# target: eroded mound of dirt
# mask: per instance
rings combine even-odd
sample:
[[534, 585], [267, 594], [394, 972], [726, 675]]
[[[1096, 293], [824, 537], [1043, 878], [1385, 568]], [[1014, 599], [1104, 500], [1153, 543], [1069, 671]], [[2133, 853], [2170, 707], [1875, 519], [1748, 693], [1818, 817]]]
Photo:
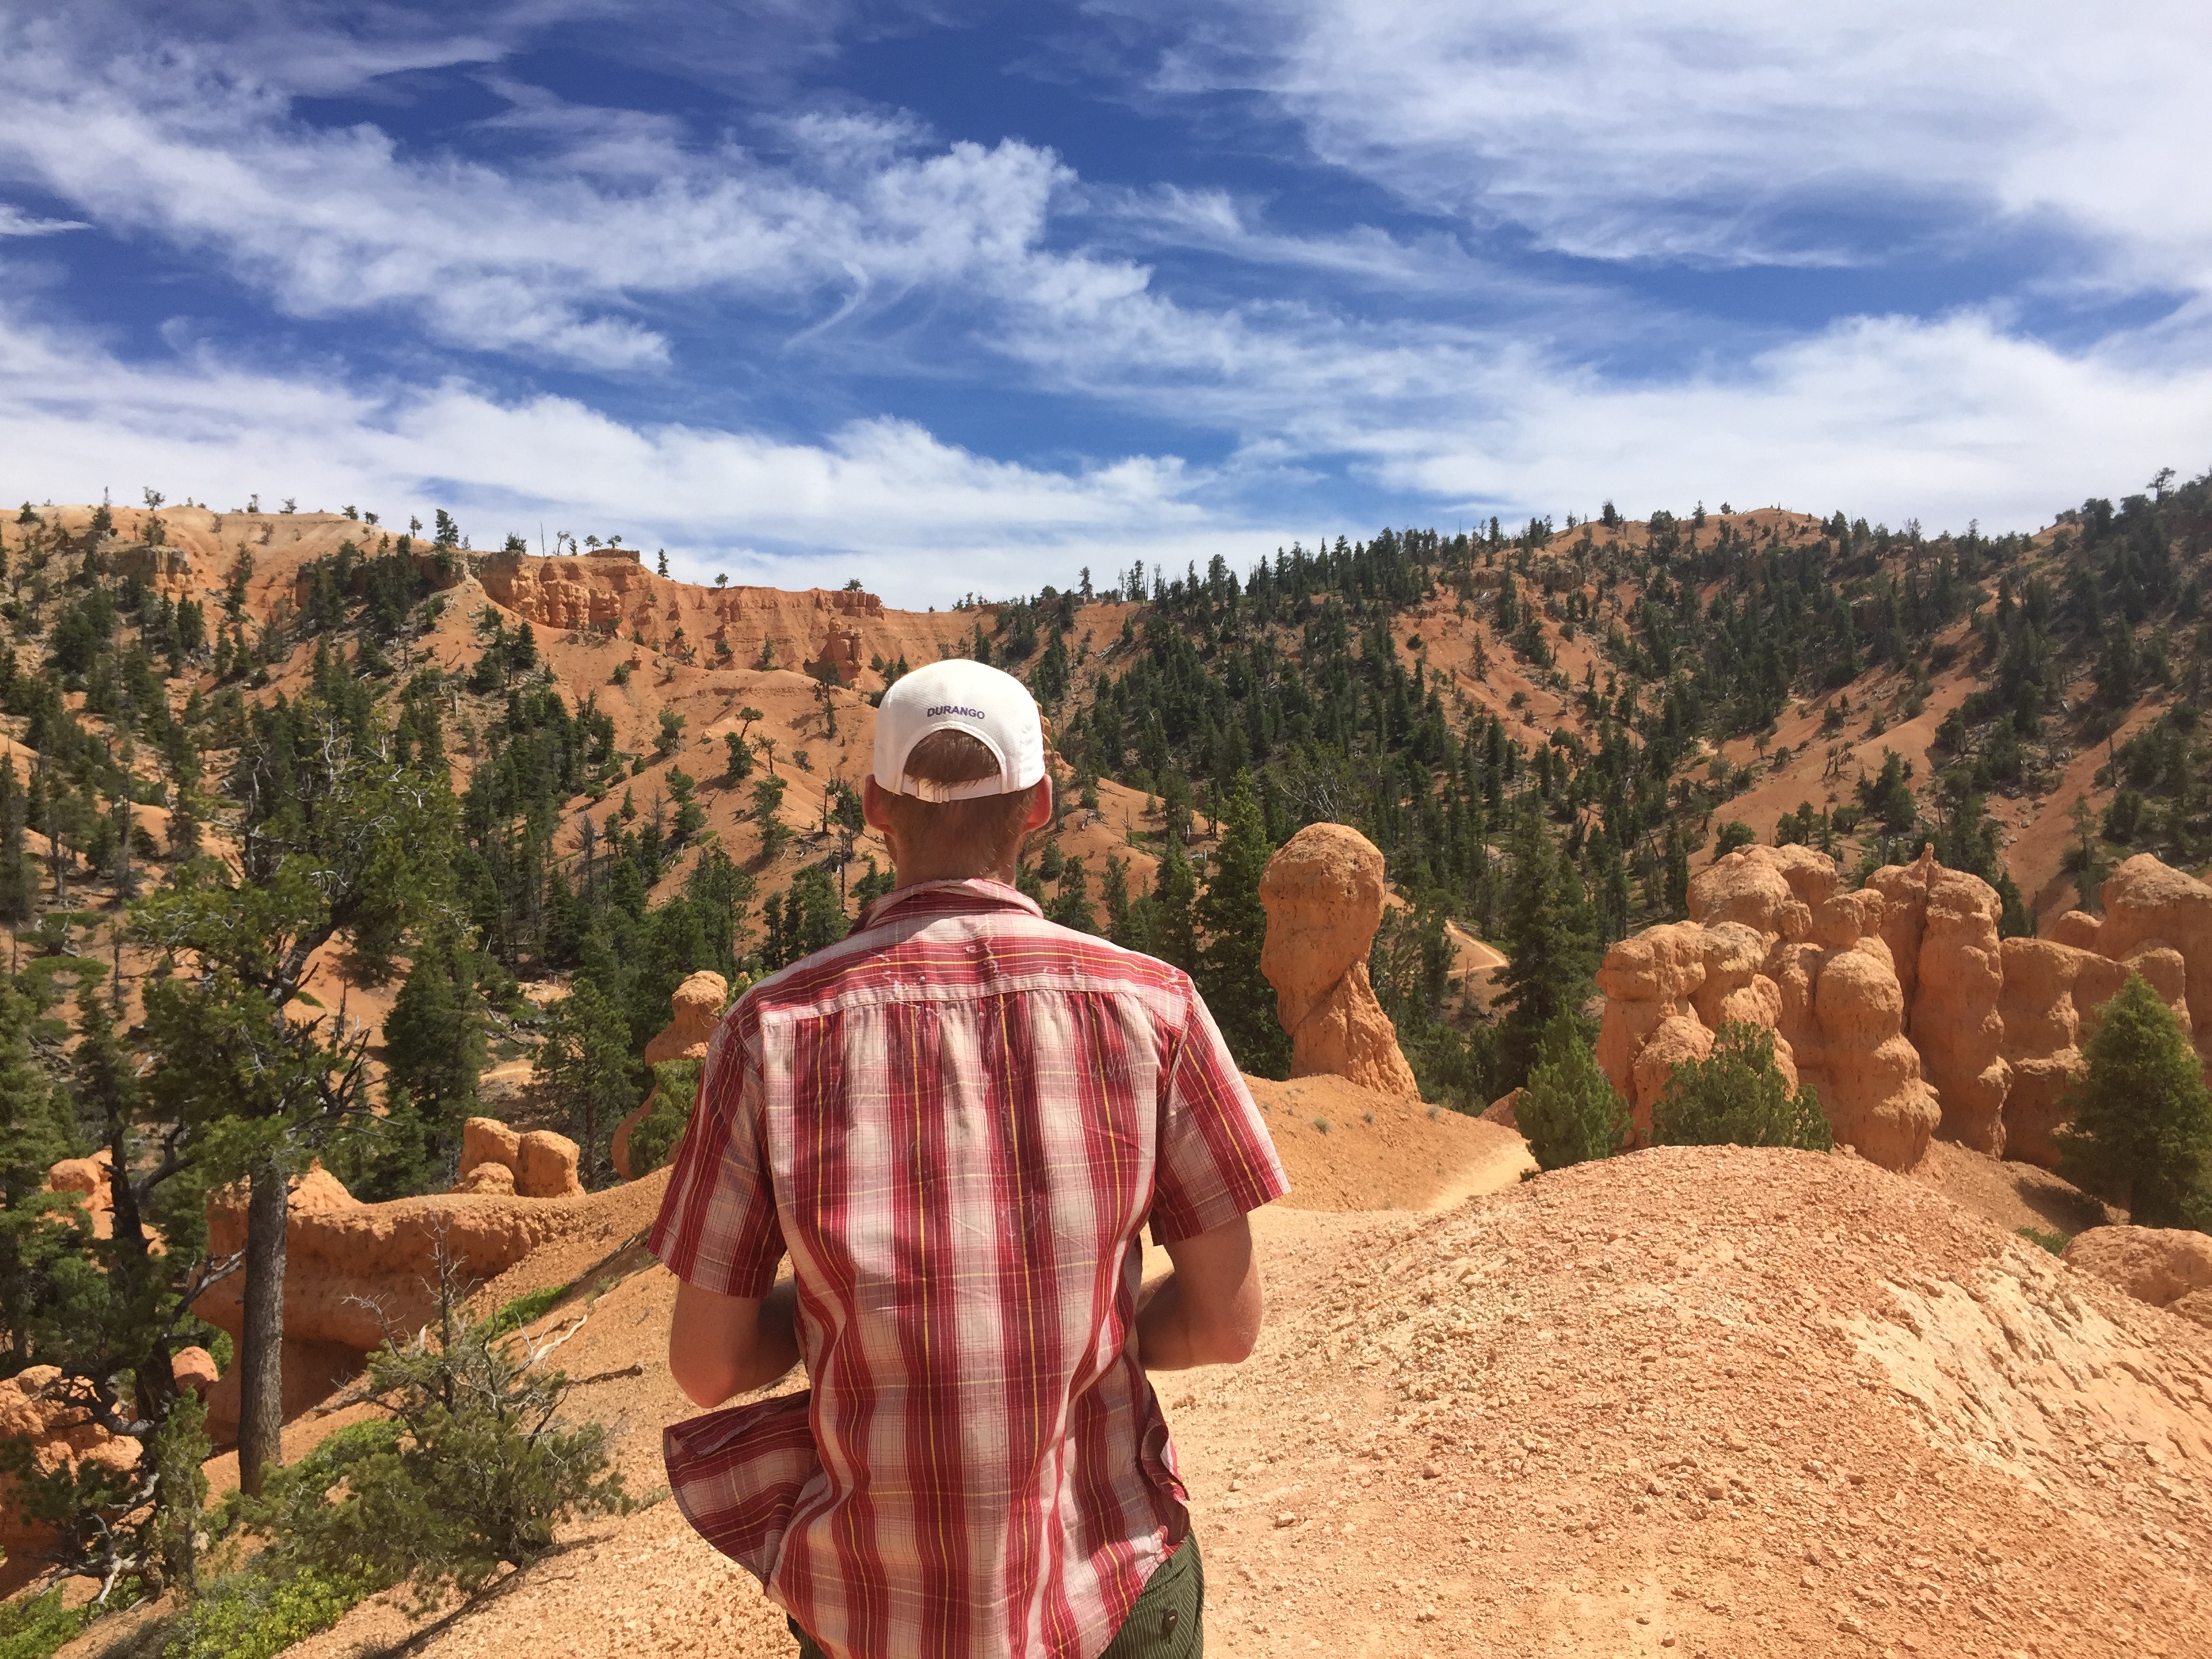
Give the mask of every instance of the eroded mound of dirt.
[[1189, 1459], [1223, 1587], [1208, 1620], [1227, 1652], [1293, 1652], [1331, 1628], [1340, 1653], [2063, 1654], [2212, 1651], [2212, 1620], [2195, 1598], [2193, 1563], [2212, 1539], [2203, 1493], [2212, 1463], [2212, 1340], [1965, 1212], [1936, 1193], [1849, 1158], [1721, 1148], [1653, 1151], [1560, 1173], [1421, 1222], [1380, 1225], [1303, 1308], [1279, 1308], [1261, 1360], [1237, 1374], [1199, 1375], [1174, 1423]]

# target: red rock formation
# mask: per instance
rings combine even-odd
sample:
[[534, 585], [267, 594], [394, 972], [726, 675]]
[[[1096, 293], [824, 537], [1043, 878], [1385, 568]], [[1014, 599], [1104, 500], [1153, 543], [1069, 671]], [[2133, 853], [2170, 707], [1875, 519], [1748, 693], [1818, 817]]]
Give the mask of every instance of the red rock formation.
[[643, 1055], [648, 1066], [669, 1061], [703, 1060], [730, 994], [729, 982], [719, 973], [705, 970], [691, 974], [678, 986], [671, 996], [672, 1022], [648, 1042]]
[[2170, 1006], [2181, 1006], [2185, 969], [2179, 953], [2161, 949], [2145, 949], [2127, 963], [2052, 940], [2009, 938], [2002, 942], [2000, 1015], [2002, 1024], [2002, 1054], [2011, 1075], [2003, 1112], [2006, 1156], [2052, 1168], [2058, 1160], [2054, 1133], [2069, 1117], [2064, 1092], [2087, 1066], [2081, 1049], [2096, 1029], [2098, 1012], [2124, 984], [2130, 971], [2140, 972]]
[[[729, 994], [729, 984], [720, 974], [703, 970], [688, 976], [672, 994], [672, 1023], [647, 1043], [644, 1057], [649, 1066], [673, 1060], [703, 1060]], [[657, 1084], [640, 1105], [624, 1116], [615, 1130], [610, 1150], [611, 1163], [624, 1181], [637, 1178], [629, 1165], [629, 1151], [631, 1132], [653, 1107], [659, 1095]]]
[[[1711, 1035], [1725, 1020], [1741, 1020], [1770, 1030], [1777, 1029], [1781, 1013], [1781, 989], [1762, 969], [1768, 946], [1765, 937], [1744, 922], [1731, 921], [1709, 927], [1694, 922], [1664, 925], [1646, 930], [1616, 945], [1601, 963], [1597, 982], [1607, 998], [1597, 1045], [1598, 1061], [1628, 1103], [1637, 1139], [1649, 1139], [1651, 1111], [1674, 1060], [1702, 1057], [1711, 1049]], [[1676, 1030], [1656, 1054], [1651, 1046], [1662, 1029], [1682, 1019], [1707, 1033], [1702, 1041]], [[1786, 1040], [1777, 1039], [1777, 1061], [1795, 1084], [1795, 1059]]]
[[581, 1196], [585, 1191], [579, 1176], [580, 1148], [574, 1140], [551, 1131], [532, 1130], [520, 1136], [514, 1185], [518, 1197], [547, 1199]]
[[[1598, 973], [1606, 1003], [1597, 1056], [1643, 1133], [1671, 1063], [1640, 1056], [1667, 1022], [1688, 1014], [1710, 1031], [1724, 1018], [1743, 1018], [1778, 1031], [1777, 1055], [1814, 1085], [1838, 1138], [1892, 1168], [1917, 1160], [1930, 1102], [1940, 1103], [1941, 1132], [1979, 1151], [2054, 1165], [2067, 1088], [2085, 1066], [2081, 1051], [2101, 1006], [2138, 971], [2190, 1026], [2191, 986], [2212, 1006], [2212, 890], [2145, 855], [2131, 859], [2105, 884], [2106, 920], [2068, 912], [2046, 939], [1997, 939], [1998, 898], [1987, 883], [1936, 864], [1932, 855], [1875, 872], [1860, 893], [1837, 892], [1834, 866], [1819, 854], [1797, 848], [1747, 848], [1699, 873], [1691, 885], [1692, 922], [1652, 927], [1614, 946]], [[1668, 1054], [1688, 1054], [1696, 1040], [1675, 1030]]]
[[46, 1184], [50, 1191], [76, 1194], [96, 1239], [112, 1237], [112, 1194], [109, 1176], [112, 1158], [108, 1149], [103, 1146], [88, 1157], [58, 1161], [51, 1166]]
[[1340, 823], [1316, 823], [1301, 830], [1272, 858], [1261, 880], [1261, 896], [1268, 918], [1261, 968], [1277, 991], [1279, 1019], [1293, 1041], [1292, 1077], [1334, 1073], [1382, 1094], [1418, 1097], [1418, 1084], [1395, 1040], [1395, 1028], [1376, 999], [1367, 974], [1367, 955], [1382, 913], [1384, 861], [1380, 851], [1357, 831]]
[[[356, 1374], [387, 1330], [410, 1333], [433, 1314], [432, 1270], [440, 1244], [472, 1280], [489, 1280], [540, 1245], [574, 1227], [590, 1199], [538, 1200], [476, 1194], [426, 1196], [365, 1206], [334, 1177], [317, 1166], [300, 1180], [290, 1195], [283, 1308], [283, 1413], [289, 1420]], [[210, 1195], [207, 1210], [210, 1251], [220, 1256], [243, 1249], [246, 1216], [242, 1190], [229, 1188]], [[243, 1333], [243, 1276], [235, 1273], [210, 1287], [194, 1304], [195, 1313], [240, 1342]], [[234, 1435], [239, 1409], [234, 1365], [210, 1394], [210, 1428], [219, 1440]], [[530, 1135], [517, 1138], [517, 1158], [527, 1168]]]
[[626, 615], [641, 600], [649, 602], [654, 580], [630, 555], [623, 558], [540, 558], [525, 555], [498, 555], [485, 566], [480, 578], [488, 596], [495, 603], [522, 616], [536, 626], [567, 630], [618, 631]]
[[[120, 1470], [135, 1468], [142, 1453], [137, 1439], [112, 1436], [52, 1388], [62, 1375], [58, 1367], [39, 1364], [0, 1381], [0, 1443], [26, 1442], [32, 1467], [41, 1474], [94, 1464]], [[0, 1553], [16, 1557], [43, 1547], [52, 1541], [52, 1529], [22, 1516], [15, 1504], [12, 1477], [0, 1474]], [[215, 1362], [205, 1350], [195, 1346], [181, 1349], [172, 1358], [178, 1385], [206, 1395], [216, 1382]]]
[[[879, 597], [857, 590], [788, 592], [764, 587], [701, 588], [647, 571], [632, 550], [609, 549], [590, 556], [541, 557], [525, 554], [495, 554], [483, 564], [480, 579], [489, 599], [538, 627], [563, 630], [636, 631], [654, 646], [663, 644], [682, 628], [691, 640], [751, 638], [763, 634], [777, 646], [785, 666], [793, 666], [811, 646], [823, 617], [868, 622], [884, 615]], [[866, 658], [865, 641], [854, 628], [832, 624], [830, 650], [849, 653], [854, 673]]]
[[[81, 1411], [46, 1392], [61, 1376], [58, 1367], [36, 1364], [0, 1382], [0, 1442], [27, 1442], [33, 1468], [42, 1475], [91, 1463], [125, 1470], [136, 1465], [141, 1452], [137, 1440], [112, 1437]], [[52, 1540], [52, 1529], [21, 1515], [16, 1504], [12, 1477], [0, 1474], [0, 1550], [13, 1557], [41, 1548]]]
[[838, 684], [849, 686], [856, 682], [864, 665], [861, 635], [856, 629], [832, 628], [814, 659], [807, 665], [807, 672], [817, 678], [834, 678]]
[[1628, 1104], [1638, 1136], [1649, 1137], [1651, 1109], [1674, 1065], [1710, 1052], [1711, 1036], [1724, 1020], [1740, 1020], [1777, 1032], [1776, 1059], [1785, 1074], [1812, 1085], [1838, 1139], [1884, 1166], [1904, 1170], [1918, 1164], [1941, 1112], [1921, 1074], [1919, 1055], [1903, 1033], [1905, 999], [1887, 946], [1878, 933], [1885, 905], [1880, 892], [1839, 893], [1833, 861], [1809, 848], [1754, 847], [1730, 854], [1698, 874], [1690, 886], [1691, 921], [1649, 929], [1614, 946], [1601, 966], [1597, 981], [1607, 1000], [1598, 1046], [1599, 1062]]
[[2002, 906], [1996, 890], [1973, 875], [1938, 866], [1931, 848], [1913, 865], [1887, 866], [1869, 876], [1867, 884], [1885, 897], [1880, 931], [1890, 951], [1908, 1011], [1905, 1028], [1942, 1106], [1941, 1134], [1984, 1152], [2000, 1156], [2004, 1149], [2003, 1106], [2010, 1085], [2010, 1066], [2002, 1055], [2004, 1027], [1997, 1006], [2003, 978], [1997, 929]]
[[2149, 950], [2165, 949], [2179, 954], [2185, 969], [2181, 994], [2190, 1012], [2186, 1018], [2200, 1054], [2212, 1054], [2212, 889], [2148, 854], [2127, 859], [2100, 889], [2105, 913], [2093, 946], [2102, 955], [2124, 963]]
[[506, 1193], [522, 1198], [550, 1199], [580, 1195], [584, 1190], [578, 1176], [580, 1149], [574, 1140], [550, 1131], [538, 1130], [520, 1134], [495, 1119], [477, 1117], [465, 1121], [457, 1192]]

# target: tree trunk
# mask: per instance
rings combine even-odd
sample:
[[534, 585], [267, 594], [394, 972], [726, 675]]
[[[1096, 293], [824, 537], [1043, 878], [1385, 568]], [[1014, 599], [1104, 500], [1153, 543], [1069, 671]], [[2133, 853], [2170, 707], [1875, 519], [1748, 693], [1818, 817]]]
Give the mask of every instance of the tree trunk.
[[[117, 1103], [111, 1101], [106, 1127], [111, 1162], [109, 1174], [112, 1234], [116, 1253], [112, 1273], [136, 1295], [149, 1282], [153, 1272], [136, 1189], [128, 1174], [128, 1128]], [[173, 1361], [166, 1340], [158, 1339], [134, 1370], [136, 1409], [140, 1419], [157, 1424], [164, 1422], [178, 1395]]]
[[241, 1490], [257, 1497], [262, 1492], [264, 1467], [281, 1466], [283, 1308], [286, 1260], [288, 1180], [273, 1158], [253, 1170], [251, 1179], [244, 1270], [243, 1339], [237, 1358], [240, 1374], [240, 1409], [237, 1446]]

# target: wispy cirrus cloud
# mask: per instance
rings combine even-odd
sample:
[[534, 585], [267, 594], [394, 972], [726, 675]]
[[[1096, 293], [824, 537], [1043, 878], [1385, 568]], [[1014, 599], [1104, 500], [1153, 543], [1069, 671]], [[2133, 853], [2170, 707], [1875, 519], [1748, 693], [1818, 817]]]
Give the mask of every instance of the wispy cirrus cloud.
[[1032, 260], [1052, 197], [1068, 177], [1048, 151], [1018, 142], [953, 144], [916, 155], [912, 123], [854, 114], [785, 123], [798, 155], [772, 161], [726, 137], [696, 143], [677, 123], [518, 94], [509, 114], [483, 125], [527, 143], [501, 155], [410, 154], [379, 126], [314, 127], [294, 113], [290, 88], [241, 76], [224, 55], [185, 44], [97, 58], [52, 22], [0, 33], [15, 82], [0, 112], [0, 172], [70, 204], [111, 233], [149, 235], [209, 257], [298, 317], [406, 310], [451, 345], [559, 359], [602, 372], [665, 364], [669, 340], [636, 307], [656, 297], [707, 295], [797, 316], [807, 299], [861, 270], [877, 289], [992, 283]]
[[88, 222], [36, 217], [10, 204], [0, 204], [0, 238], [22, 238], [39, 237], [92, 228]]
[[1910, 245], [1972, 242], [2012, 226], [2063, 228], [2082, 239], [2082, 265], [2122, 280], [2212, 287], [2212, 198], [2189, 141], [2212, 42], [2212, 11], [2163, 0], [2085, 9], [2048, 0], [1878, 0], [1848, 7], [1778, 7], [1754, 0], [1505, 0], [1477, 7], [1441, 7], [1415, 0], [1226, 0], [1194, 15], [1143, 0], [1097, 0], [1093, 9], [1143, 16], [1155, 27], [1145, 79], [1155, 96], [1251, 94], [1296, 125], [1321, 161], [1376, 180], [1415, 206], [1477, 225], [1515, 225], [1559, 251], [1595, 259], [1843, 265], [1885, 258]]

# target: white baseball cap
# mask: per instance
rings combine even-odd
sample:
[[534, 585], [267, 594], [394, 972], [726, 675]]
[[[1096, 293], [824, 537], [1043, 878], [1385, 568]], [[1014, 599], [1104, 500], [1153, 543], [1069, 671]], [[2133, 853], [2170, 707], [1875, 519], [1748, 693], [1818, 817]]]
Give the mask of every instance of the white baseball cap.
[[[1003, 672], [971, 659], [951, 659], [930, 665], [902, 676], [884, 695], [875, 725], [873, 775], [879, 788], [939, 802], [1012, 793], [1032, 787], [1047, 775], [1043, 738], [1038, 708], [1023, 683]], [[960, 730], [980, 740], [1000, 762], [1000, 774], [966, 782], [942, 783], [906, 776], [907, 760], [915, 746], [928, 734], [945, 729]]]

